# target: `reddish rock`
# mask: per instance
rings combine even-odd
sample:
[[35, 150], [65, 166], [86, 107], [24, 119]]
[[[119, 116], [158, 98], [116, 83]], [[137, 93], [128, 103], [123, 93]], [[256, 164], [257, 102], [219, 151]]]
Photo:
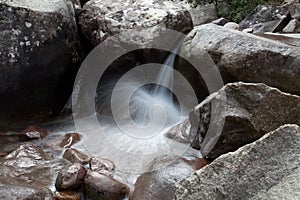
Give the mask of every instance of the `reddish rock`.
[[64, 158], [68, 160], [72, 163], [74, 163], [87, 164], [89, 161], [89, 157], [85, 154], [76, 149], [70, 148], [69, 148], [64, 152], [63, 157]]
[[101, 173], [90, 171], [88, 171], [86, 176], [84, 180], [84, 187], [85, 191], [90, 199], [95, 200], [99, 199], [104, 200], [122, 200], [127, 196], [129, 192], [129, 188], [124, 184], [118, 181], [107, 175]]
[[90, 159], [89, 164], [91, 170], [93, 171], [100, 172], [98, 173], [110, 174], [110, 172], [112, 172], [115, 168], [115, 164], [111, 161], [107, 159], [96, 158], [94, 157]]
[[67, 133], [65, 136], [65, 137], [62, 141], [59, 146], [61, 147], [68, 148], [72, 146], [74, 144], [80, 141], [81, 139], [80, 134], [76, 133]]
[[59, 191], [62, 190], [70, 190], [75, 189], [81, 186], [85, 177], [87, 171], [85, 167], [78, 163], [76, 163], [67, 168], [62, 170], [58, 175], [56, 181], [55, 186]]
[[48, 132], [44, 129], [38, 126], [34, 125], [31, 125], [29, 126], [20, 133], [24, 134], [27, 138], [32, 139], [41, 139], [47, 136]]
[[55, 196], [55, 199], [58, 200], [80, 200], [80, 196], [77, 192], [71, 191], [60, 191], [62, 192], [57, 192]]

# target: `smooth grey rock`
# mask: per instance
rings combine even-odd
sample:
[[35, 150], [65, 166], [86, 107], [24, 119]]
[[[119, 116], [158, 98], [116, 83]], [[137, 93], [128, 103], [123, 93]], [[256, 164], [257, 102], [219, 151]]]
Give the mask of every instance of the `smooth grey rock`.
[[275, 20], [266, 22], [262, 23], [259, 23], [252, 26], [253, 32], [254, 33], [265, 33], [272, 32], [277, 25], [280, 21], [281, 20]]
[[244, 83], [240, 82], [228, 84], [216, 93], [211, 95], [192, 110], [189, 115], [189, 119], [191, 126], [189, 127], [189, 135], [185, 138], [190, 144], [194, 138], [192, 145], [195, 148], [201, 148], [202, 155], [213, 159], [227, 152], [236, 150], [244, 145], [252, 142], [258, 139], [268, 132], [273, 130], [282, 125], [291, 123], [300, 125], [300, 97], [295, 95], [284, 93], [275, 88], [270, 87], [264, 84]]
[[299, 182], [300, 168], [300, 128], [296, 125], [285, 125], [267, 134], [260, 139], [252, 143], [245, 146], [234, 152], [223, 155], [205, 167], [201, 169], [192, 175], [176, 184], [175, 188], [176, 200], [213, 199], [217, 200], [230, 199], [249, 199], [253, 200], [264, 199], [300, 199], [299, 191], [300, 187]]
[[283, 30], [284, 33], [300, 33], [300, 22], [296, 19], [294, 19], [289, 22], [289, 23]]
[[0, 120], [0, 126], [7, 125], [8, 122], [15, 121], [20, 118], [24, 120], [30, 120], [32, 117], [57, 113], [62, 109], [72, 91], [73, 81], [81, 59], [79, 55], [79, 42], [75, 17], [74, 4], [69, 0], [61, 0], [53, 1], [43, 0], [36, 2], [32, 0], [21, 1], [19, 0], [3, 0], [0, 5], [0, 78], [0, 109], [2, 113]]
[[174, 196], [174, 184], [188, 176], [197, 170], [201, 168], [207, 164], [207, 161], [204, 159], [195, 158], [190, 160], [183, 158], [178, 158], [176, 161], [173, 156], [160, 156], [152, 161], [148, 169], [148, 172], [142, 174], [137, 180], [135, 184], [135, 188], [131, 196], [130, 195], [130, 200], [162, 200], [160, 199], [168, 200], [172, 200]]
[[224, 27], [225, 28], [236, 30], [239, 30], [239, 25], [237, 23], [233, 22], [229, 22], [225, 24]]
[[[181, 53], [189, 60], [201, 62], [201, 59], [203, 59], [202, 52], [206, 51], [214, 61], [225, 83], [239, 81], [264, 83], [268, 85], [293, 94], [300, 94], [300, 49], [294, 46], [285, 44], [279, 40], [272, 40], [239, 31], [228, 29], [212, 24], [206, 24], [197, 27], [188, 34], [181, 49]], [[179, 63], [174, 67], [180, 71], [188, 71], [192, 66], [185, 63], [183, 59], [179, 59]], [[205, 90], [199, 82], [192, 85], [196, 91], [201, 87]], [[187, 74], [187, 79], [195, 80], [194, 73]]]
[[82, 184], [84, 179], [87, 172], [86, 168], [80, 164], [79, 163], [75, 163], [70, 166], [69, 167], [62, 170], [59, 173], [56, 180], [55, 186], [59, 191], [64, 190], [71, 190], [79, 188]]
[[222, 18], [217, 19], [212, 21], [211, 23], [221, 26], [223, 26], [230, 21], [228, 21], [228, 20], [222, 17]]
[[111, 177], [101, 173], [90, 171], [88, 171], [84, 181], [84, 189], [88, 196], [91, 200], [122, 200], [127, 196], [129, 192], [129, 188], [124, 184], [116, 180]]
[[216, 19], [217, 19], [217, 15], [215, 5], [213, 4], [207, 4], [203, 5], [199, 5], [195, 8], [190, 8], [189, 11], [191, 15], [194, 27], [202, 24], [208, 23]]

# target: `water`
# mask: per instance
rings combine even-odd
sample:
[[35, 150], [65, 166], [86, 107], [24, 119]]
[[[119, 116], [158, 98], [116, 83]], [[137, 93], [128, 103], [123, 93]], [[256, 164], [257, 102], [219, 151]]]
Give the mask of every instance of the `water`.
[[183, 120], [190, 108], [185, 109], [176, 102], [176, 98], [172, 92], [173, 84], [173, 68], [177, 50], [180, 44], [179, 42], [163, 64], [149, 64], [137, 67], [123, 75], [118, 81], [114, 88], [113, 94], [102, 99], [104, 102], [111, 101], [111, 105], [114, 123], [111, 123], [110, 118], [104, 114], [98, 113], [94, 115], [77, 120], [77, 128], [79, 132], [84, 133], [85, 137], [84, 142], [89, 153], [98, 157], [109, 159], [115, 162], [117, 170], [124, 172], [140, 173], [145, 171], [149, 163], [155, 158], [161, 155], [174, 155], [181, 156], [189, 148], [189, 144], [181, 144], [167, 138], [164, 135], [169, 128]]

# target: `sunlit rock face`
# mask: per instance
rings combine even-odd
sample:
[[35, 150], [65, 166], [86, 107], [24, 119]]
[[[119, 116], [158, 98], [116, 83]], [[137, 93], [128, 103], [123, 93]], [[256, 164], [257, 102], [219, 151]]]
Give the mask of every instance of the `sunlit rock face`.
[[25, 1], [12, 0], [2, 1], [0, 7], [0, 27], [1, 31], [0, 36], [0, 95], [1, 121], [8, 121], [12, 118], [30, 117], [42, 114], [46, 115], [58, 112], [62, 108], [71, 92], [72, 83], [80, 57], [78, 51], [78, 38], [74, 7], [73, 3], [68, 0], [63, 0], [51, 1], [43, 0], [38, 2], [29, 0]]
[[255, 200], [262, 199], [300, 199], [299, 195], [300, 155], [300, 130], [298, 125], [285, 125], [267, 134], [260, 139], [237, 150], [221, 156], [209, 165], [176, 184], [176, 200], [213, 199], [219, 200], [226, 199], [251, 199]]

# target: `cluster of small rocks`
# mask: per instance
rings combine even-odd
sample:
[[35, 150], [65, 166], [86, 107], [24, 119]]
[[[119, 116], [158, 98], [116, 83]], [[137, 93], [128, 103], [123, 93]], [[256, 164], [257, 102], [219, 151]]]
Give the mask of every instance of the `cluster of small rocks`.
[[73, 195], [80, 196], [77, 192], [82, 190], [84, 195], [85, 193], [91, 200], [98, 199], [124, 199], [128, 195], [129, 191], [129, 187], [125, 185], [125, 184], [114, 178], [113, 172], [115, 168], [115, 166], [113, 162], [109, 160], [96, 158], [94, 157], [90, 158], [86, 155], [78, 150], [71, 148], [65, 151], [62, 157], [68, 160], [73, 164], [68, 167], [60, 171], [56, 179], [55, 186], [58, 191], [55, 195], [56, 199], [64, 199], [60, 196]]

